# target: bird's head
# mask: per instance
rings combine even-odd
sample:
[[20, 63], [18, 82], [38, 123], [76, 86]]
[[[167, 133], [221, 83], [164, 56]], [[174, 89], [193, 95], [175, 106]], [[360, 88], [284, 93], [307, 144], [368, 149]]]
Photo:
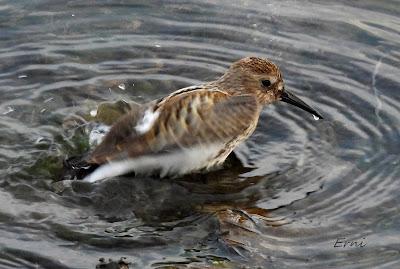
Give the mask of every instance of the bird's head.
[[287, 90], [286, 91], [281, 72], [277, 65], [268, 60], [256, 57], [247, 57], [235, 62], [231, 66], [218, 82], [223, 88], [236, 94], [248, 94], [255, 95], [260, 104], [264, 105], [272, 103], [276, 101], [283, 101], [298, 107], [313, 114], [315, 117], [322, 118], [322, 116], [303, 101]]

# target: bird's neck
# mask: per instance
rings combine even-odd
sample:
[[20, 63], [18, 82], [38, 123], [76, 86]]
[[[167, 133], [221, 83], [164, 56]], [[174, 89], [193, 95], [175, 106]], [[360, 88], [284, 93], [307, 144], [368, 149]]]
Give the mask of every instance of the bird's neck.
[[258, 96], [256, 89], [258, 88], [257, 82], [249, 77], [239, 72], [228, 72], [224, 74], [224, 75], [214, 82], [212, 82], [213, 84], [222, 90], [227, 92], [233, 95], [245, 94], [249, 94], [253, 95]]

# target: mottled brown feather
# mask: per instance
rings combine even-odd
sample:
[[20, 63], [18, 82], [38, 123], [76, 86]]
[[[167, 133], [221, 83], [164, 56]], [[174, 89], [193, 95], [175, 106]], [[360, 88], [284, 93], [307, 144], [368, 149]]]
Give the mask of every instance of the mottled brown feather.
[[248, 57], [236, 62], [231, 66], [234, 68], [238, 67], [243, 68], [252, 72], [256, 74], [275, 73], [280, 73], [280, 72], [277, 66], [271, 62], [265, 60], [257, 57]]
[[233, 96], [224, 92], [211, 89], [207, 91], [193, 90], [171, 95], [160, 103], [152, 105], [161, 113], [149, 131], [141, 135], [135, 131], [135, 127], [144, 110], [151, 106], [145, 107], [139, 111], [131, 112], [121, 118], [112, 128], [104, 140], [91, 155], [90, 162], [100, 164], [108, 161], [147, 154], [152, 154], [180, 148], [187, 148], [210, 143], [227, 143], [241, 135], [245, 129], [252, 125], [251, 122], [257, 122], [258, 115], [261, 108], [254, 96], [246, 95]]

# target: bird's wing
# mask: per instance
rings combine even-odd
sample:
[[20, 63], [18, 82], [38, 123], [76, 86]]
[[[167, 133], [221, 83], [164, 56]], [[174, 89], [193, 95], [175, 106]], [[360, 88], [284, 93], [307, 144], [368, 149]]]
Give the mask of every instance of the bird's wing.
[[[112, 128], [104, 140], [94, 151], [89, 161], [100, 164], [109, 161], [135, 157], [144, 155], [170, 151], [180, 148], [187, 148], [215, 143], [227, 143], [240, 136], [257, 123], [260, 107], [255, 97], [250, 95], [239, 95], [233, 96], [219, 90], [200, 91], [195, 90], [172, 95], [149, 107], [140, 113], [129, 113], [121, 118]], [[144, 122], [148, 112], [147, 118], [148, 122]]]

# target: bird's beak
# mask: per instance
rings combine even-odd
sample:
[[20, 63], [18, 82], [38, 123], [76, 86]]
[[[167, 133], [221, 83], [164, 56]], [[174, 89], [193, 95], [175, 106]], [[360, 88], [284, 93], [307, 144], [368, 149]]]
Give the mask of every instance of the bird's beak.
[[284, 90], [281, 95], [280, 100], [287, 103], [291, 104], [300, 108], [310, 113], [314, 116], [315, 119], [323, 119], [323, 118], [317, 111], [312, 108], [299, 98], [292, 93], [286, 90]]

